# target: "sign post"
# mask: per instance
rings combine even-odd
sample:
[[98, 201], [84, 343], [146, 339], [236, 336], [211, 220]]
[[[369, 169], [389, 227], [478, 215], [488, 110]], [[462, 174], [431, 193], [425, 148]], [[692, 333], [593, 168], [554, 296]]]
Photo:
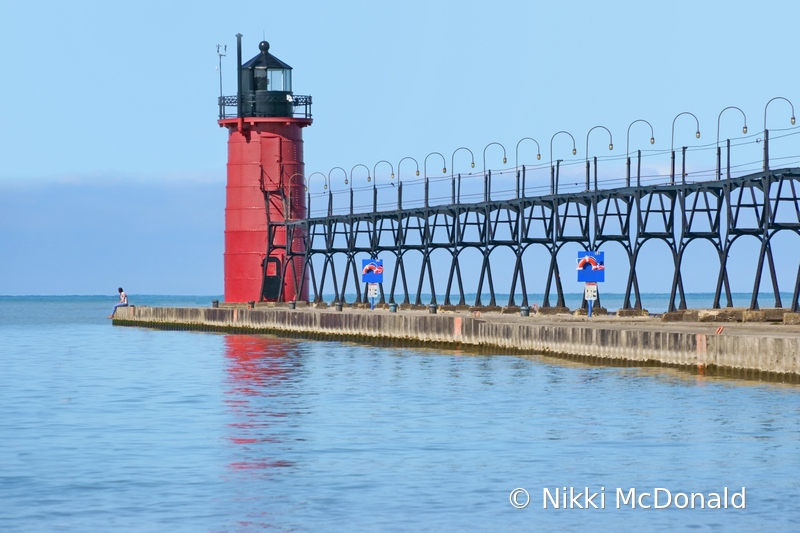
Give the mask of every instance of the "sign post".
[[597, 284], [593, 282], [587, 282], [585, 285], [585, 289], [584, 296], [588, 303], [588, 316], [591, 317], [592, 315], [592, 309], [593, 303], [597, 298]]
[[362, 259], [362, 283], [368, 283], [368, 296], [370, 299], [371, 305], [371, 309], [374, 310], [374, 301], [378, 294], [378, 284], [383, 283], [383, 262], [379, 259]]
[[597, 298], [597, 282], [604, 282], [604, 275], [605, 271], [604, 262], [604, 252], [592, 251], [578, 252], [578, 263], [577, 267], [578, 277], [578, 282], [584, 282], [585, 286], [584, 297], [588, 304], [588, 316], [592, 317], [592, 309], [593, 303]]
[[370, 299], [371, 305], [371, 309], [375, 310], [374, 309], [374, 301], [375, 299], [378, 295], [378, 284], [376, 283], [369, 283], [368, 286], [368, 296]]

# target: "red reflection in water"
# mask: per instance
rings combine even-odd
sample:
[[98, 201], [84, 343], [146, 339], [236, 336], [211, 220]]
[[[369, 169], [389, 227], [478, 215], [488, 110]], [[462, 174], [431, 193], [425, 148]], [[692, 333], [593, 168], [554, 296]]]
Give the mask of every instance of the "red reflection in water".
[[[245, 396], [252, 396], [271, 395], [275, 394], [275, 387], [281, 381], [288, 378], [286, 374], [292, 370], [286, 360], [286, 352], [287, 344], [278, 339], [245, 335], [226, 335], [225, 340], [226, 350], [225, 355], [229, 362], [228, 371], [230, 379], [228, 381], [232, 388], [229, 392]], [[246, 403], [240, 399], [239, 403]]]
[[227, 425], [230, 429], [227, 439], [236, 446], [233, 450], [236, 459], [227, 464], [231, 470], [244, 471], [261, 476], [269, 476], [272, 469], [292, 466], [291, 462], [263, 456], [269, 452], [272, 444], [282, 442], [279, 434], [282, 420], [287, 417], [287, 413], [275, 411], [273, 406], [281, 404], [269, 400], [285, 394], [286, 381], [291, 380], [296, 367], [294, 359], [288, 352], [292, 345], [280, 339], [247, 335], [227, 335], [225, 339], [225, 356], [228, 362], [226, 382], [228, 386], [226, 404], [236, 421]]

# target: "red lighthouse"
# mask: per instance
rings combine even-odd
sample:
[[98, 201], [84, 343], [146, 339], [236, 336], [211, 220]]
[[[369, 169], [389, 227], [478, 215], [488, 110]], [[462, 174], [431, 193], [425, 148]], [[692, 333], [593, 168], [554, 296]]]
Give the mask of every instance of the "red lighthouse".
[[[294, 95], [292, 91], [292, 68], [269, 53], [269, 43], [262, 41], [259, 45], [259, 54], [242, 65], [241, 34], [237, 34], [237, 96], [220, 96], [220, 117], [218, 124], [228, 130], [228, 149], [224, 269], [226, 302], [307, 300], [307, 283], [301, 283], [302, 265], [297, 265], [294, 272], [283, 272], [287, 244], [285, 229], [280, 223], [288, 220], [302, 218], [306, 216], [302, 129], [312, 123], [310, 112], [311, 97]], [[295, 236], [292, 250], [302, 252], [303, 241]], [[295, 294], [295, 285], [303, 287], [302, 294]]]

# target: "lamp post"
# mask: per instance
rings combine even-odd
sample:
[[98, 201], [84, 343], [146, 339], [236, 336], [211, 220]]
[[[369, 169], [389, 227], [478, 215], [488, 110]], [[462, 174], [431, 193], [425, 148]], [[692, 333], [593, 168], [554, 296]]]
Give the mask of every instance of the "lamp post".
[[357, 164], [352, 167], [350, 174], [350, 214], [353, 215], [353, 197], [354, 199], [353, 192], [353, 172], [356, 167], [363, 167], [367, 172], [367, 182], [370, 182], [371, 180], [368, 167], [362, 164]]
[[[721, 151], [719, 145], [720, 122], [722, 113], [729, 109], [736, 109], [742, 113], [744, 121], [744, 125], [742, 129], [743, 133], [747, 134], [746, 116], [744, 112], [739, 108], [735, 106], [728, 106], [721, 111], [718, 116], [718, 122], [716, 142], [716, 179], [721, 180]], [[730, 170], [730, 141], [728, 141], [728, 173]]]
[[284, 209], [285, 213], [284, 218], [286, 220], [290, 220], [292, 212], [291, 210], [292, 202], [291, 191], [292, 193], [292, 181], [296, 176], [300, 176], [303, 180], [304, 192], [308, 192], [308, 189], [304, 175], [301, 173], [293, 173], [289, 178], [289, 185], [287, 199], [288, 209], [286, 206]]
[[[695, 118], [697, 127], [696, 132], [696, 138], [700, 138], [699, 121], [695, 115], [689, 112], [680, 112], [673, 120], [672, 126], [671, 147], [671, 168], [670, 183], [674, 185], [675, 163], [674, 140], [674, 133], [675, 123], [678, 117], [682, 115], [690, 115]], [[682, 183], [685, 179], [685, 156], [684, 158], [683, 164], [682, 179]]]
[[[310, 204], [310, 196], [304, 175], [301, 173], [294, 173], [289, 178], [289, 184], [287, 198], [288, 207], [284, 207], [285, 213], [284, 220], [298, 220], [299, 218], [292, 217], [292, 181], [296, 176], [300, 176], [303, 181], [304, 190], [307, 194], [307, 207], [306, 218], [309, 218], [310, 211], [307, 209]], [[287, 231], [285, 244], [287, 253], [295, 250], [295, 240], [291, 232]], [[296, 292], [293, 299], [295, 303], [299, 296]], [[296, 270], [294, 275], [296, 276]]]
[[484, 201], [490, 201], [491, 193], [491, 171], [489, 171], [487, 178], [486, 165], [486, 151], [489, 146], [496, 145], [500, 146], [503, 150], [504, 155], [503, 158], [503, 164], [507, 163], [506, 150], [502, 144], [498, 142], [494, 142], [487, 144], [483, 151], [483, 158], [484, 180]]
[[456, 153], [461, 150], [467, 150], [471, 155], [471, 168], [475, 168], [474, 158], [474, 154], [468, 148], [464, 147], [460, 147], [454, 151], [451, 157], [451, 168], [452, 202], [453, 204], [460, 203], [460, 186], [461, 178], [459, 173], [458, 190], [458, 195], [456, 195], [456, 190], [454, 168], [454, 158]]
[[[613, 150], [613, 138], [611, 133], [606, 127], [598, 125], [593, 127], [588, 131], [586, 139], [586, 190], [589, 190], [590, 186], [590, 168], [588, 156], [589, 141], [589, 137], [592, 131], [597, 128], [601, 128], [605, 130], [609, 133], [609, 151]], [[595, 186], [597, 181], [597, 159], [595, 156], [594, 160], [595, 172]]]
[[562, 133], [569, 135], [573, 142], [573, 147], [572, 154], [575, 155], [577, 154], [575, 140], [573, 136], [569, 133], [565, 131], [560, 131], [551, 136], [550, 149], [550, 158], [551, 180], [550, 194], [557, 194], [557, 182], [553, 165], [553, 141], [556, 136]]
[[[328, 179], [326, 175], [320, 172], [313, 172], [307, 179], [308, 186], [311, 184], [311, 180], [316, 174], [321, 175], [324, 181], [324, 190], [328, 190], [328, 216], [330, 216], [332, 209], [332, 196], [328, 186]], [[309, 195], [309, 199], [308, 210], [310, 215], [311, 208], [310, 205], [310, 192]]]
[[429, 204], [429, 183], [427, 173], [427, 160], [430, 155], [436, 154], [442, 157], [443, 163], [443, 174], [446, 174], [446, 161], [444, 157], [441, 153], [437, 152], [432, 152], [425, 157], [424, 162], [424, 206], [427, 208]]
[[407, 159], [414, 160], [416, 167], [416, 176], [419, 176], [419, 166], [417, 160], [412, 157], [408, 156], [401, 159], [398, 164], [397, 176], [398, 178], [398, 210], [402, 210], [402, 184], [400, 171], [402, 162]]
[[377, 174], [376, 170], [377, 166], [381, 163], [385, 163], [390, 165], [391, 173], [391, 180], [395, 179], [394, 178], [394, 169], [391, 163], [385, 160], [381, 160], [374, 165], [373, 170], [373, 175], [375, 176], [375, 180], [373, 182], [373, 212], [377, 212]]
[[792, 115], [790, 121], [793, 126], [796, 123], [794, 110], [793, 105], [789, 100], [783, 97], [774, 97], [765, 105], [764, 116], [764, 156], [763, 169], [765, 172], [769, 171], [769, 155], [768, 142], [769, 140], [767, 127], [767, 109], [770, 103], [775, 100], [780, 99], [785, 101], [790, 104], [792, 111]]
[[[654, 136], [654, 131], [652, 125], [647, 121], [643, 119], [637, 119], [632, 122], [629, 126], [627, 130], [626, 143], [626, 187], [630, 187], [630, 168], [631, 162], [629, 154], [630, 154], [629, 147], [630, 131], [633, 124], [640, 122], [646, 123], [651, 129], [651, 133], [650, 144], [653, 145], [655, 141]], [[637, 186], [640, 186], [638, 175], [639, 175], [637, 171]]]
[[[538, 141], [530, 137], [526, 137], [519, 140], [517, 144], [515, 150], [515, 159], [516, 177], [517, 181], [516, 190], [517, 188], [516, 195], [518, 199], [520, 195], [520, 174], [518, 160], [518, 149], [521, 142], [525, 140], [530, 140], [536, 143], [537, 147], [537, 160], [541, 160], [540, 147]], [[525, 197], [525, 170], [523, 164], [522, 175], [522, 196]]]
[[[334, 167], [329, 171], [328, 176], [328, 183], [330, 184], [329, 193], [332, 199], [332, 181], [331, 174], [334, 170], [338, 169], [342, 171], [344, 174], [345, 179], [344, 180], [345, 185], [349, 184], [348, 179], [348, 175], [346, 171], [341, 167]], [[331, 213], [329, 214], [332, 214], [332, 200], [331, 203], [331, 210], [330, 208]]]

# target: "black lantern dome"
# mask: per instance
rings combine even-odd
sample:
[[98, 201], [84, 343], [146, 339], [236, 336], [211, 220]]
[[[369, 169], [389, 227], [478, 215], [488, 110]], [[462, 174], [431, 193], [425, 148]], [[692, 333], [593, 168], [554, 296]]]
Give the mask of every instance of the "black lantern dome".
[[269, 53], [269, 43], [263, 40], [259, 45], [260, 53], [242, 65], [240, 72], [240, 84], [242, 100], [242, 116], [267, 117], [293, 117], [292, 67]]

